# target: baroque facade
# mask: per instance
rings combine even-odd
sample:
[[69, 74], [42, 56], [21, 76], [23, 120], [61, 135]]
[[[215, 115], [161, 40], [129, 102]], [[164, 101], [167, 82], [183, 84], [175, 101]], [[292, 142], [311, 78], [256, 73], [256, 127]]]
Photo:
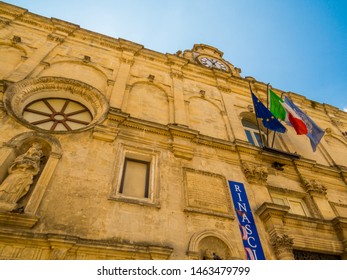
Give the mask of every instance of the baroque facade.
[[[211, 46], [196, 43], [191, 50], [180, 51], [175, 54], [163, 54], [126, 40], [113, 38], [82, 29], [78, 25], [53, 18], [45, 18], [18, 7], [0, 2], [0, 259], [246, 259], [240, 227], [227, 181], [243, 182], [266, 259], [347, 259], [347, 113], [327, 104], [321, 104], [291, 92], [285, 93], [326, 132], [316, 150], [312, 152], [309, 140], [305, 135], [298, 136], [289, 125], [286, 133], [279, 135], [267, 134], [265, 128], [257, 129], [249, 85], [261, 100], [266, 101], [267, 85], [251, 77], [241, 77], [241, 70], [223, 59], [223, 52]], [[260, 137], [275, 139], [273, 148], [264, 149], [258, 141]], [[278, 96], [283, 92], [272, 88]]]

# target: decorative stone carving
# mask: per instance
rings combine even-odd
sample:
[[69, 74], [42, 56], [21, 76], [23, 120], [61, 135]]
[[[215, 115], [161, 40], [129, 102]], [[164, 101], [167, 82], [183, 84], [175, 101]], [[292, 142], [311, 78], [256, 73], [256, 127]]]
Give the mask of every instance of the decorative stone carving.
[[297, 260], [339, 260], [342, 258], [338, 255], [326, 254], [322, 253], [312, 252], [298, 250], [294, 250], [294, 259]]
[[43, 155], [42, 148], [39, 143], [33, 143], [27, 152], [17, 157], [11, 165], [8, 170], [9, 175], [5, 179], [0, 186], [0, 209], [9, 211], [14, 210], [17, 204], [16, 204], [21, 198], [27, 194], [33, 181], [33, 177], [39, 172], [40, 168], [40, 160]]
[[217, 253], [211, 251], [210, 249], [206, 249], [203, 255], [203, 260], [222, 260], [222, 258], [216, 254]]
[[47, 37], [47, 38], [49, 41], [53, 41], [59, 43], [63, 43], [65, 39], [65, 37], [57, 34], [49, 34]]
[[155, 78], [155, 76], [151, 74], [146, 78], [151, 82], [153, 82]]
[[321, 195], [325, 196], [327, 193], [327, 188], [321, 183], [317, 180], [315, 179], [309, 180], [303, 177], [302, 180], [303, 187], [305, 188], [306, 192], [310, 194], [310, 195], [315, 194]]
[[268, 174], [268, 170], [265, 166], [259, 165], [254, 165], [244, 162], [242, 162], [242, 169], [246, 177], [246, 178], [249, 183], [258, 183], [265, 184], [267, 180]]
[[290, 238], [287, 234], [279, 235], [275, 234], [271, 239], [271, 242], [275, 252], [276, 256], [279, 260], [287, 260], [294, 259], [293, 252], [293, 238]]
[[[59, 77], [51, 77], [48, 76], [44, 77], [29, 79], [25, 79], [10, 86], [6, 91], [4, 95], [4, 104], [7, 112], [23, 124], [33, 129], [33, 126], [23, 119], [23, 112], [24, 108], [28, 103], [38, 99], [36, 96], [47, 98], [65, 98], [74, 100], [88, 108], [94, 119], [86, 126], [78, 130], [81, 131], [86, 130], [95, 125], [103, 122], [107, 115], [109, 109], [109, 105], [104, 95], [94, 87], [76, 80]], [[38, 127], [34, 126], [35, 130], [42, 130]]]
[[183, 74], [179, 72], [171, 72], [170, 75], [172, 79], [176, 79], [174, 78], [179, 79], [183, 79]]
[[128, 59], [130, 58], [126, 58], [122, 57], [121, 60], [121, 62], [126, 64], [133, 65], [134, 61], [132, 58]]

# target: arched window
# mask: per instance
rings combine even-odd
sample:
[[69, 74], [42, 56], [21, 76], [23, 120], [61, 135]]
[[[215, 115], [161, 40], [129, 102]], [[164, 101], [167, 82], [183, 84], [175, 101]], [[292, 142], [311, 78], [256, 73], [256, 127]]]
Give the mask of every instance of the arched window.
[[248, 140], [252, 145], [260, 147], [263, 147], [263, 143], [266, 143], [266, 137], [264, 132], [262, 130], [261, 132], [261, 136], [260, 136], [258, 127], [257, 126], [257, 125], [250, 121], [246, 119], [242, 119], [242, 124]]

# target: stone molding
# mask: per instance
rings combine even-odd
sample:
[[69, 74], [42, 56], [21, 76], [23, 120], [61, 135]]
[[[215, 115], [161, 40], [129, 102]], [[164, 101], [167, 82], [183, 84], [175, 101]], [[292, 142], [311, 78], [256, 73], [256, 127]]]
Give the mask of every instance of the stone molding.
[[0, 223], [1, 227], [14, 227], [27, 228], [31, 228], [37, 223], [39, 219], [38, 216], [19, 213], [4, 212], [0, 212]]
[[[227, 184], [226, 183], [226, 178], [222, 175], [200, 170], [196, 170], [191, 168], [183, 168], [184, 188], [185, 198], [186, 204], [184, 210], [186, 212], [193, 212], [230, 219], [235, 219], [235, 216], [233, 215], [231, 201], [227, 198], [230, 196]], [[210, 191], [209, 189], [205, 190], [205, 184], [209, 185]]]
[[242, 170], [244, 173], [246, 178], [249, 183], [264, 184], [266, 184], [267, 179], [268, 175], [268, 170], [265, 166], [261, 165], [257, 165], [248, 163], [244, 161], [241, 164]]
[[294, 259], [293, 250], [293, 243], [294, 245], [293, 239], [286, 234], [281, 235], [277, 234], [276, 234], [271, 237], [271, 245], [273, 246], [276, 256], [279, 260], [290, 260]]
[[[265, 202], [256, 210], [256, 214], [260, 217], [264, 224], [265, 230], [269, 234], [271, 243], [274, 247], [274, 251], [278, 259], [292, 259], [292, 248], [298, 248], [305, 250], [312, 251], [319, 250], [323, 252], [330, 252], [334, 251], [337, 254], [341, 254], [344, 244], [347, 244], [347, 218], [338, 217], [333, 220], [323, 220], [319, 218], [314, 218], [296, 215], [288, 213], [289, 207], [266, 202]], [[320, 237], [320, 233], [324, 235], [324, 237]]]
[[302, 177], [302, 184], [307, 193], [309, 193], [311, 196], [314, 195], [326, 196], [327, 194], [327, 189], [319, 180], [313, 179], [310, 180], [304, 177]]
[[[108, 103], [103, 95], [98, 90], [91, 86], [82, 82], [76, 80], [58, 77], [39, 77], [41, 78], [28, 79], [12, 84], [6, 91], [4, 95], [4, 101], [6, 110], [14, 117], [24, 125], [39, 131], [46, 131], [42, 129], [31, 125], [22, 118], [22, 112], [25, 106], [29, 103], [40, 98], [57, 97], [62, 97], [74, 100], [83, 104], [90, 110], [93, 116], [93, 119], [90, 124], [83, 128], [72, 131], [72, 132], [83, 131], [88, 129], [96, 124], [100, 123], [105, 119], [109, 109]], [[65, 132], [51, 131], [51, 133], [67, 133]], [[59, 91], [59, 96], [56, 95], [57, 91]]]
[[229, 250], [231, 255], [231, 259], [243, 259], [236, 251], [234, 246], [230, 243], [230, 239], [225, 237], [224, 234], [221, 233], [215, 230], [205, 230], [203, 231], [197, 232], [192, 235], [189, 242], [187, 250], [187, 255], [190, 260], [198, 260], [201, 256], [201, 252], [199, 252], [199, 245], [202, 240], [207, 237], [214, 237], [220, 240], [227, 246]]
[[165, 260], [169, 258], [173, 251], [173, 248], [164, 245], [135, 243], [120, 242], [115, 240], [96, 240], [80, 238], [75, 236], [67, 235], [25, 232], [11, 231], [0, 228], [0, 245], [8, 247], [7, 253], [12, 249], [12, 253], [6, 256], [0, 255], [0, 259], [27, 259], [21, 256], [27, 247], [29, 242], [31, 250], [37, 253], [33, 259], [78, 260], [89, 259], [93, 260], [98, 259], [132, 259]]
[[48, 40], [51, 41], [59, 43], [63, 43], [65, 39], [65, 37], [57, 34], [51, 33], [53, 34], [49, 34], [47, 37]]

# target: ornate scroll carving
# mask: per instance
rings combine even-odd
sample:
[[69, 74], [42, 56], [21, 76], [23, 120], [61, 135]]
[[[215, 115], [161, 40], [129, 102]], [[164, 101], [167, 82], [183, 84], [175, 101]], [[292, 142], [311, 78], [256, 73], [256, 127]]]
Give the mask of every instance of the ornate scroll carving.
[[246, 178], [249, 183], [258, 183], [265, 184], [267, 180], [268, 174], [268, 170], [265, 166], [259, 165], [254, 165], [244, 162], [242, 162], [242, 169], [246, 177]]
[[327, 188], [321, 183], [317, 180], [315, 179], [309, 180], [303, 177], [302, 180], [303, 187], [305, 188], [306, 192], [310, 194], [310, 195], [315, 194], [324, 195], [324, 197], [327, 193]]
[[0, 208], [10, 211], [15, 209], [17, 203], [21, 198], [27, 194], [33, 181], [33, 177], [39, 172], [40, 168], [40, 160], [43, 155], [42, 148], [39, 143], [33, 143], [27, 152], [17, 157], [11, 165], [8, 170], [9, 175], [5, 179], [0, 186]]
[[271, 242], [275, 252], [277, 258], [281, 260], [285, 260], [294, 259], [293, 252], [293, 238], [291, 238], [287, 235], [286, 234], [280, 235], [275, 234], [271, 239]]

